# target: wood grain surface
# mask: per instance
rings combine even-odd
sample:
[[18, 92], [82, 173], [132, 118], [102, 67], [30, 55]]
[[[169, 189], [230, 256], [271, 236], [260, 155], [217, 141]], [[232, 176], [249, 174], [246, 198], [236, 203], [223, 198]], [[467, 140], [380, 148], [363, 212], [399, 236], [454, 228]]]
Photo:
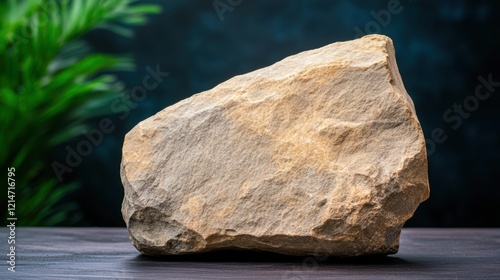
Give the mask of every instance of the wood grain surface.
[[291, 257], [259, 252], [233, 251], [224, 251], [200, 255], [167, 257], [159, 259], [140, 255], [129, 242], [127, 230], [123, 228], [16, 228], [16, 273], [9, 272], [7, 261], [8, 247], [7, 240], [8, 228], [2, 228], [1, 233], [0, 255], [2, 260], [0, 279], [500, 279], [500, 229], [404, 229], [401, 236], [400, 251], [396, 255], [350, 259], [338, 259], [323, 256], [299, 257]]

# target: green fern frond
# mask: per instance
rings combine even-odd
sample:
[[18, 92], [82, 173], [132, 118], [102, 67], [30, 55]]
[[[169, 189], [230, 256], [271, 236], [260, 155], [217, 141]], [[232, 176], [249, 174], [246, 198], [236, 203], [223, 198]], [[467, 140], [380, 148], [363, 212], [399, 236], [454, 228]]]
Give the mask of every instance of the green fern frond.
[[[123, 91], [123, 85], [115, 78], [106, 72], [131, 70], [133, 66], [131, 59], [103, 54], [91, 53], [89, 47], [78, 39], [92, 29], [103, 28], [115, 33], [128, 36], [132, 34], [130, 27], [144, 23], [148, 15], [157, 13], [161, 10], [156, 5], [134, 4], [129, 0], [98, 0], [94, 1], [70, 0], [9, 0], [0, 4], [0, 121], [1, 147], [0, 160], [3, 167], [14, 166], [19, 174], [17, 182], [19, 220], [21, 225], [33, 225], [44, 226], [58, 224], [71, 218], [70, 213], [75, 208], [59, 204], [69, 192], [75, 189], [75, 185], [59, 184], [50, 169], [50, 154], [55, 145], [61, 144], [80, 134], [89, 118], [111, 113], [109, 103]], [[1, 211], [6, 211], [7, 207], [2, 199]]]

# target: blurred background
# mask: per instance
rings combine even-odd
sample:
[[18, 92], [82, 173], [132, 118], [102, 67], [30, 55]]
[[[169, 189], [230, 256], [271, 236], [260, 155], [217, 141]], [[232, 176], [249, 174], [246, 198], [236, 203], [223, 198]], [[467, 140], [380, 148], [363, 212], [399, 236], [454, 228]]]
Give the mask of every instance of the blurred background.
[[[500, 132], [499, 128], [500, 84], [500, 2], [483, 0], [446, 0], [440, 1], [382, 0], [378, 1], [344, 0], [333, 1], [313, 0], [268, 1], [262, 0], [168, 0], [129, 1], [109, 0], [93, 5], [78, 1], [26, 1], [26, 13], [19, 7], [9, 13], [9, 5], [2, 4], [3, 19], [0, 36], [2, 56], [0, 73], [2, 164], [16, 169], [16, 211], [22, 225], [124, 226], [120, 211], [123, 193], [119, 172], [124, 134], [139, 122], [168, 106], [199, 92], [207, 90], [232, 77], [270, 65], [290, 55], [336, 42], [349, 40], [373, 33], [385, 34], [393, 39], [400, 71], [407, 90], [413, 100], [427, 140], [431, 197], [421, 205], [405, 226], [430, 227], [500, 227]], [[47, 11], [53, 30], [42, 36], [30, 24], [33, 14]], [[143, 92], [143, 78], [156, 72], [155, 86]], [[56, 14], [65, 12], [69, 15], [55, 21]], [[4, 212], [7, 208], [5, 199], [0, 206]], [[68, 10], [58, 7], [65, 2]], [[93, 22], [91, 16], [102, 15]]]

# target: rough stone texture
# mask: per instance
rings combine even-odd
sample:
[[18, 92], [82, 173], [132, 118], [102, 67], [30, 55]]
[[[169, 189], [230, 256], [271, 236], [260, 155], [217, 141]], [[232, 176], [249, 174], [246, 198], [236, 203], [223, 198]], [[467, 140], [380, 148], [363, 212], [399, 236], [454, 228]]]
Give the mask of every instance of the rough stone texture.
[[134, 245], [140, 252], [150, 255], [184, 254], [232, 248], [263, 250], [293, 255], [320, 254], [351, 256], [370, 254], [390, 254], [398, 251], [400, 228], [413, 214], [419, 204], [429, 196], [425, 141], [412, 101], [406, 92], [397, 68], [392, 40], [384, 36], [370, 35], [354, 41], [337, 43], [289, 57], [271, 66], [233, 78], [207, 91], [195, 95], [167, 108], [137, 125], [125, 136], [121, 174], [125, 192], [122, 213]]

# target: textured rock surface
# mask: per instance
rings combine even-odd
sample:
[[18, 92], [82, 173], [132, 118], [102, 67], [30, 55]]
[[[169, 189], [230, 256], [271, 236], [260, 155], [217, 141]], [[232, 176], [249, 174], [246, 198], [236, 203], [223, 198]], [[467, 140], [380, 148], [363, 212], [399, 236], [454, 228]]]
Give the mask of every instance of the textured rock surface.
[[413, 214], [417, 206], [429, 196], [425, 142], [412, 102], [405, 90], [397, 68], [392, 41], [385, 36], [371, 35], [353, 41], [337, 43], [289, 57], [271, 66], [229, 80], [208, 91], [200, 93], [167, 108], [136, 126], [125, 136], [121, 174], [125, 192], [122, 213], [134, 245], [140, 252], [150, 255], [191, 253], [230, 248], [262, 250], [294, 255], [321, 254], [344, 256], [398, 252], [400, 228]]

